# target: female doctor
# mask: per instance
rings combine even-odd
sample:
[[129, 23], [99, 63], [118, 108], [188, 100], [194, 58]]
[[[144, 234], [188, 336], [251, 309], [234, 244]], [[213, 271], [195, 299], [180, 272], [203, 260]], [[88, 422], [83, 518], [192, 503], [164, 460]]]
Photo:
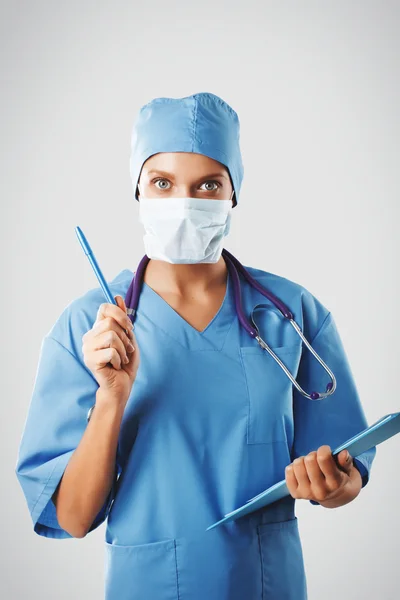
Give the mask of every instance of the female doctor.
[[[253, 278], [287, 304], [308, 341], [335, 374], [338, 389], [323, 400], [311, 400], [300, 394], [273, 358], [242, 328], [236, 313], [233, 283], [222, 253], [233, 209], [238, 203], [243, 172], [239, 143], [239, 121], [236, 112], [219, 97], [207, 92], [181, 98], [156, 98], [141, 108], [133, 128], [130, 170], [141, 221], [145, 229], [144, 244], [149, 261], [145, 270], [133, 330], [126, 301], [135, 271], [125, 268], [108, 284], [119, 306], [104, 302], [102, 290], [96, 287], [68, 304], [43, 340], [34, 387], [15, 470], [27, 501], [36, 534], [52, 538], [84, 537], [107, 519], [105, 538], [105, 587], [107, 600], [307, 600], [307, 590], [302, 550], [294, 504], [301, 499], [326, 508], [337, 508], [354, 500], [368, 481], [376, 448], [353, 459], [343, 450], [335, 464], [330, 450], [368, 425], [332, 314], [304, 286], [267, 271], [246, 267]], [[259, 333], [306, 391], [326, 389], [326, 374], [294, 330], [272, 306], [257, 315]], [[238, 519], [207, 531], [208, 526], [285, 476], [290, 496]], [[246, 315], [265, 297], [241, 280], [242, 306]]]

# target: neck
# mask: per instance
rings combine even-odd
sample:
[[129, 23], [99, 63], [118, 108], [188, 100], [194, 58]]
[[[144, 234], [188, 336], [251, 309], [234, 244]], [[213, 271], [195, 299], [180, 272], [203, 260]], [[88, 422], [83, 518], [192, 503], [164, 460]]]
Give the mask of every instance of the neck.
[[144, 281], [154, 289], [156, 287], [158, 291], [181, 296], [191, 296], [195, 293], [200, 294], [209, 292], [226, 284], [228, 272], [226, 264], [222, 255], [217, 263], [173, 264], [159, 260], [151, 259], [147, 265], [144, 276]]

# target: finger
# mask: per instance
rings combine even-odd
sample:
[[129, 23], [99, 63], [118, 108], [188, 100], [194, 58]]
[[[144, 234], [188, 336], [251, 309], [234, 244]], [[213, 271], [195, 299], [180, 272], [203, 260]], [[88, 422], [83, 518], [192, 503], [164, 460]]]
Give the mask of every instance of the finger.
[[127, 345], [127, 351], [128, 353], [132, 353], [136, 350], [137, 344], [135, 336], [132, 329], [128, 333], [129, 343], [130, 341], [131, 346]]
[[290, 493], [292, 497], [296, 498], [297, 491], [298, 487], [298, 484], [292, 465], [288, 465], [285, 470], [285, 474], [286, 484]]
[[119, 306], [115, 305], [111, 303], [102, 303], [99, 307], [97, 314], [96, 320], [94, 326], [98, 324], [102, 320], [108, 317], [114, 318], [124, 330], [128, 330], [132, 329], [132, 322], [126, 312]]
[[97, 371], [103, 368], [111, 363], [116, 370], [120, 370], [122, 367], [122, 363], [120, 355], [115, 348], [110, 347], [98, 350], [95, 354], [95, 367]]
[[118, 295], [116, 297], [115, 295], [115, 300], [118, 306], [123, 312], [126, 317], [128, 317], [129, 323], [128, 322], [128, 326], [131, 322], [127, 313], [127, 308], [124, 300], [122, 296]]
[[337, 467], [338, 468], [348, 474], [349, 474], [353, 466], [354, 466], [352, 457], [348, 451], [347, 450], [343, 450], [337, 455], [334, 458], [335, 463]]
[[[126, 334], [124, 329], [111, 317], [107, 317], [96, 324], [94, 324], [92, 328], [88, 333], [91, 333], [90, 338], [93, 340], [101, 334], [106, 331], [114, 331], [120, 338], [125, 348], [125, 352], [133, 352], [135, 348], [136, 343], [131, 336]], [[93, 341], [89, 341], [90, 347], [94, 349], [98, 349], [97, 344], [100, 342], [96, 341], [93, 345]], [[87, 338], [88, 334], [85, 334], [84, 338]], [[128, 347], [130, 343], [132, 347]], [[86, 344], [88, 339], [85, 339]]]
[[115, 298], [118, 304], [118, 305], [124, 312], [128, 318], [127, 323], [127, 327], [126, 329], [127, 333], [130, 333], [134, 327], [134, 326], [128, 314], [127, 313], [127, 309], [124, 298], [122, 296], [118, 295]]
[[313, 451], [305, 457], [304, 462], [310, 484], [310, 488], [309, 495], [315, 500], [319, 501], [325, 498], [326, 494], [331, 491], [329, 487], [327, 487], [326, 479], [324, 474], [322, 471], [317, 459], [317, 451]]
[[310, 487], [310, 482], [304, 462], [304, 457], [302, 456], [295, 459], [292, 464], [293, 468], [294, 474], [298, 483], [298, 486], [305, 490]]
[[317, 449], [317, 460], [320, 467], [325, 477], [326, 481], [326, 485], [328, 489], [332, 490], [336, 488], [340, 485], [343, 479], [344, 473], [338, 468], [332, 455], [331, 449], [329, 445], [324, 445]]
[[126, 305], [124, 299], [121, 295], [116, 295], [114, 298], [120, 308], [126, 313], [127, 311]]
[[314, 451], [305, 456], [304, 462], [307, 473], [308, 478], [313, 488], [321, 491], [324, 489], [326, 481], [325, 476], [318, 462], [317, 457], [317, 451]]
[[92, 343], [91, 349], [96, 351], [108, 348], [112, 348], [116, 350], [120, 357], [123, 364], [127, 364], [129, 361], [127, 354], [126, 349], [121, 339], [117, 333], [112, 329], [110, 329], [99, 334], [94, 337]]
[[98, 323], [93, 326], [91, 331], [92, 335], [91, 337], [93, 338], [97, 337], [101, 334], [106, 331], [114, 331], [120, 338], [127, 352], [128, 350], [128, 344], [130, 343], [135, 346], [132, 336], [127, 334], [123, 328], [112, 317], [108, 317], [98, 322]]

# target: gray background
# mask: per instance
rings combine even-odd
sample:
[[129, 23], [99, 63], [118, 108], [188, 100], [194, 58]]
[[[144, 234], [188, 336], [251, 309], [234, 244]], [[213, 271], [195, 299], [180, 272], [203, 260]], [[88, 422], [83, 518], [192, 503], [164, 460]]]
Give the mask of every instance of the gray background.
[[[1, 6], [1, 164], [2, 414], [0, 420], [2, 538], [0, 590], [1, 598], [96, 599], [103, 597], [103, 550], [104, 524], [84, 539], [50, 540], [34, 535], [25, 501], [14, 472], [17, 449], [31, 395], [41, 340], [68, 303], [98, 284], [75, 236], [74, 226], [83, 227], [108, 281], [124, 268], [134, 269], [144, 253], [141, 227], [129, 175], [130, 134], [138, 108], [156, 96], [179, 97], [202, 91], [217, 93], [239, 113], [245, 173], [239, 206], [234, 209], [230, 234], [225, 246], [243, 262], [304, 284], [333, 313], [347, 351], [369, 423], [400, 408], [398, 385], [399, 203], [398, 199], [400, 3], [386, 1], [264, 2], [181, 2], [3, 2]], [[298, 500], [296, 507], [305, 559], [310, 600], [398, 599], [400, 536], [398, 511], [400, 435], [378, 447], [370, 482], [354, 502], [333, 511]]]

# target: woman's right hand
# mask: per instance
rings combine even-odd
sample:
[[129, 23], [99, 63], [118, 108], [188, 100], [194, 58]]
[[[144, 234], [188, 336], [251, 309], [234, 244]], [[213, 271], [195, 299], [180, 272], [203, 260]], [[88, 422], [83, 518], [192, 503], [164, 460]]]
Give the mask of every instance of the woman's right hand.
[[[132, 328], [132, 323], [128, 316], [124, 299], [120, 296], [114, 296], [118, 306], [111, 303], [104, 303], [100, 305], [95, 322], [90, 330], [82, 336], [82, 350], [85, 364], [93, 374], [102, 390], [111, 394], [126, 403], [130, 395], [133, 383], [136, 377], [140, 359], [139, 350]], [[130, 331], [128, 336], [125, 330]], [[129, 342], [134, 348], [129, 347]], [[128, 362], [124, 362], [127, 357]]]

